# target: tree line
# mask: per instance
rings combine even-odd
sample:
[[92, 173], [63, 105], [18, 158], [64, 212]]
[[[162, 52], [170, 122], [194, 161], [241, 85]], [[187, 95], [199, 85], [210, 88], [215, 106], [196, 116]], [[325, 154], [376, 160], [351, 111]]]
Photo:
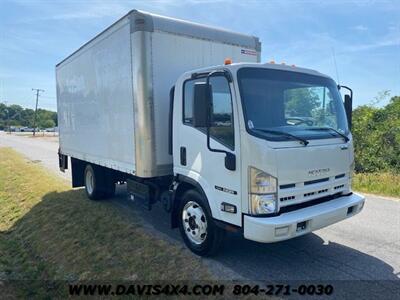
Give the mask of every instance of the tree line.
[[[8, 129], [8, 126], [21, 127], [34, 127], [34, 115], [35, 111], [32, 109], [24, 108], [19, 105], [5, 105], [4, 103], [0, 103], [0, 130], [4, 130]], [[55, 112], [43, 109], [38, 109], [36, 119], [36, 126], [41, 129], [50, 128], [57, 126], [57, 113]]]
[[[387, 171], [396, 173], [400, 173], [400, 96], [396, 96], [392, 97], [387, 105], [382, 107], [376, 107], [376, 104], [384, 98], [388, 96], [388, 92], [384, 92], [370, 104], [359, 106], [353, 110], [353, 125], [352, 132], [354, 140], [355, 150], [355, 168], [356, 172], [376, 172]], [[0, 130], [6, 129], [8, 125], [12, 126], [33, 127], [34, 110], [15, 105], [7, 105], [0, 103]], [[40, 128], [49, 128], [57, 126], [57, 113], [55, 112], [43, 109], [38, 109], [37, 116], [37, 126]]]
[[392, 97], [387, 105], [381, 108], [375, 107], [375, 103], [388, 96], [388, 92], [383, 92], [373, 103], [357, 107], [353, 112], [353, 124], [352, 133], [354, 138], [355, 152], [355, 168], [357, 172], [379, 172], [384, 171], [400, 173], [400, 97], [396, 96]]
[[[353, 110], [352, 130], [351, 131], [354, 139], [355, 155], [355, 171], [362, 173], [389, 172], [391, 173], [400, 174], [400, 96], [395, 96], [391, 98], [388, 104], [382, 107], [377, 107], [379, 103], [385, 100], [390, 96], [388, 91], [383, 91], [368, 104], [359, 106]], [[293, 95], [290, 95], [290, 101], [286, 103], [288, 111], [294, 111], [296, 115], [305, 116], [312, 111], [312, 119], [318, 122], [318, 115], [320, 111], [320, 100], [314, 89], [299, 89], [291, 91]], [[326, 112], [324, 111], [325, 120], [326, 118]]]

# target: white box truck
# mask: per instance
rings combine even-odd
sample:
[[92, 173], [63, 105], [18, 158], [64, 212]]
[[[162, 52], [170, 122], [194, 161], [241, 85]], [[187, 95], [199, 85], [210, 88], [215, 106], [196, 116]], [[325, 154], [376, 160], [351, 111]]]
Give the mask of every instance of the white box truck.
[[85, 186], [88, 197], [94, 200], [112, 197], [117, 183], [127, 183], [128, 193], [150, 207], [159, 200], [171, 217], [171, 228], [179, 227], [184, 241], [193, 252], [199, 255], [210, 255], [216, 251], [226, 230], [241, 232], [246, 239], [268, 243], [297, 237], [353, 216], [362, 210], [365, 198], [351, 191], [354, 160], [352, 137], [350, 131], [352, 93], [346, 95], [343, 103], [337, 84], [331, 78], [313, 70], [293, 66], [260, 63], [261, 45], [258, 38], [198, 24], [133, 10], [59, 63], [56, 68], [58, 118], [60, 143], [59, 164], [62, 171], [68, 168], [70, 156], [73, 187]]

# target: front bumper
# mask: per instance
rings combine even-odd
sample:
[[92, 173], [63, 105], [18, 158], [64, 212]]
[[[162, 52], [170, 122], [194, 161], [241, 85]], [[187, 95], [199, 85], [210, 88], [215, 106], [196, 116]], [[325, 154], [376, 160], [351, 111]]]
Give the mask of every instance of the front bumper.
[[244, 216], [244, 221], [243, 225], [244, 231], [244, 237], [247, 239], [266, 243], [270, 243], [290, 239], [314, 231], [353, 216], [361, 211], [364, 205], [365, 199], [364, 196], [354, 193], [350, 195], [337, 198], [327, 202], [290, 212], [274, 217], [260, 217]]

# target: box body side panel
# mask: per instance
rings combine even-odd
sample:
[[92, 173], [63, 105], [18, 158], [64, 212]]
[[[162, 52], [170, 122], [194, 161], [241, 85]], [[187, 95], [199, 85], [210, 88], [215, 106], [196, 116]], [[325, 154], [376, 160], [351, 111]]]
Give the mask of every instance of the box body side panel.
[[131, 52], [129, 19], [125, 19], [103, 34], [99, 36], [56, 68], [58, 115], [60, 138], [60, 148], [63, 153], [71, 156], [128, 173], [135, 173], [134, 119]]
[[224, 58], [232, 58], [233, 62], [258, 62], [259, 58], [259, 53], [254, 49], [247, 49], [239, 46], [218, 42], [163, 32], [154, 31], [151, 38], [152, 49], [151, 53], [153, 90], [153, 116], [155, 124], [154, 138], [155, 158], [157, 166], [157, 170], [161, 172], [172, 169], [172, 156], [168, 154], [168, 143], [169, 91], [176, 81], [183, 73], [200, 68], [224, 64]]
[[[159, 22], [161, 17], [148, 16], [143, 20], [142, 13], [133, 11], [129, 16], [120, 20], [65, 59], [56, 68], [60, 139], [60, 148], [63, 153], [74, 157], [142, 177], [154, 177], [173, 174], [172, 157], [168, 152], [169, 91], [181, 74], [195, 69], [222, 64], [225, 58], [230, 57], [235, 62], [259, 62], [260, 56], [259, 39], [170, 19]], [[147, 21], [151, 26], [143, 26]]]

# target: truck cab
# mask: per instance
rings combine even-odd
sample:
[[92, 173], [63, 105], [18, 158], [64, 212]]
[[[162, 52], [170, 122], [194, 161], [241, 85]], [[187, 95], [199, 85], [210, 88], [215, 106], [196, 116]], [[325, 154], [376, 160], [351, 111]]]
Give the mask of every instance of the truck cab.
[[70, 160], [72, 188], [84, 187], [89, 200], [97, 200], [114, 197], [116, 184], [126, 183], [129, 199], [143, 202], [149, 209], [157, 202], [161, 202], [170, 215], [172, 228], [178, 227], [187, 246], [197, 255], [210, 255], [217, 251], [226, 230], [241, 232], [247, 239], [263, 242], [275, 242], [299, 236], [355, 215], [363, 209], [364, 197], [351, 192], [351, 181], [354, 162], [352, 137], [350, 132], [352, 92], [342, 101], [338, 85], [329, 77], [312, 70], [292, 66], [261, 63], [261, 43], [258, 37], [136, 10], [132, 10], [56, 65], [57, 101], [59, 132], [59, 165], [61, 171], [66, 171]]
[[234, 63], [187, 72], [177, 80], [173, 95], [171, 140], [173, 151], [174, 199], [178, 199], [173, 217], [180, 228], [186, 244], [194, 253], [203, 254], [212, 252], [222, 235], [221, 228], [242, 232], [245, 238], [260, 242], [275, 242], [297, 237], [353, 216], [362, 210], [365, 198], [351, 191], [354, 162], [353, 141], [349, 126], [351, 118], [351, 98], [346, 95], [346, 106], [341, 98], [340, 87], [329, 77], [313, 70], [284, 65], [252, 63]]

